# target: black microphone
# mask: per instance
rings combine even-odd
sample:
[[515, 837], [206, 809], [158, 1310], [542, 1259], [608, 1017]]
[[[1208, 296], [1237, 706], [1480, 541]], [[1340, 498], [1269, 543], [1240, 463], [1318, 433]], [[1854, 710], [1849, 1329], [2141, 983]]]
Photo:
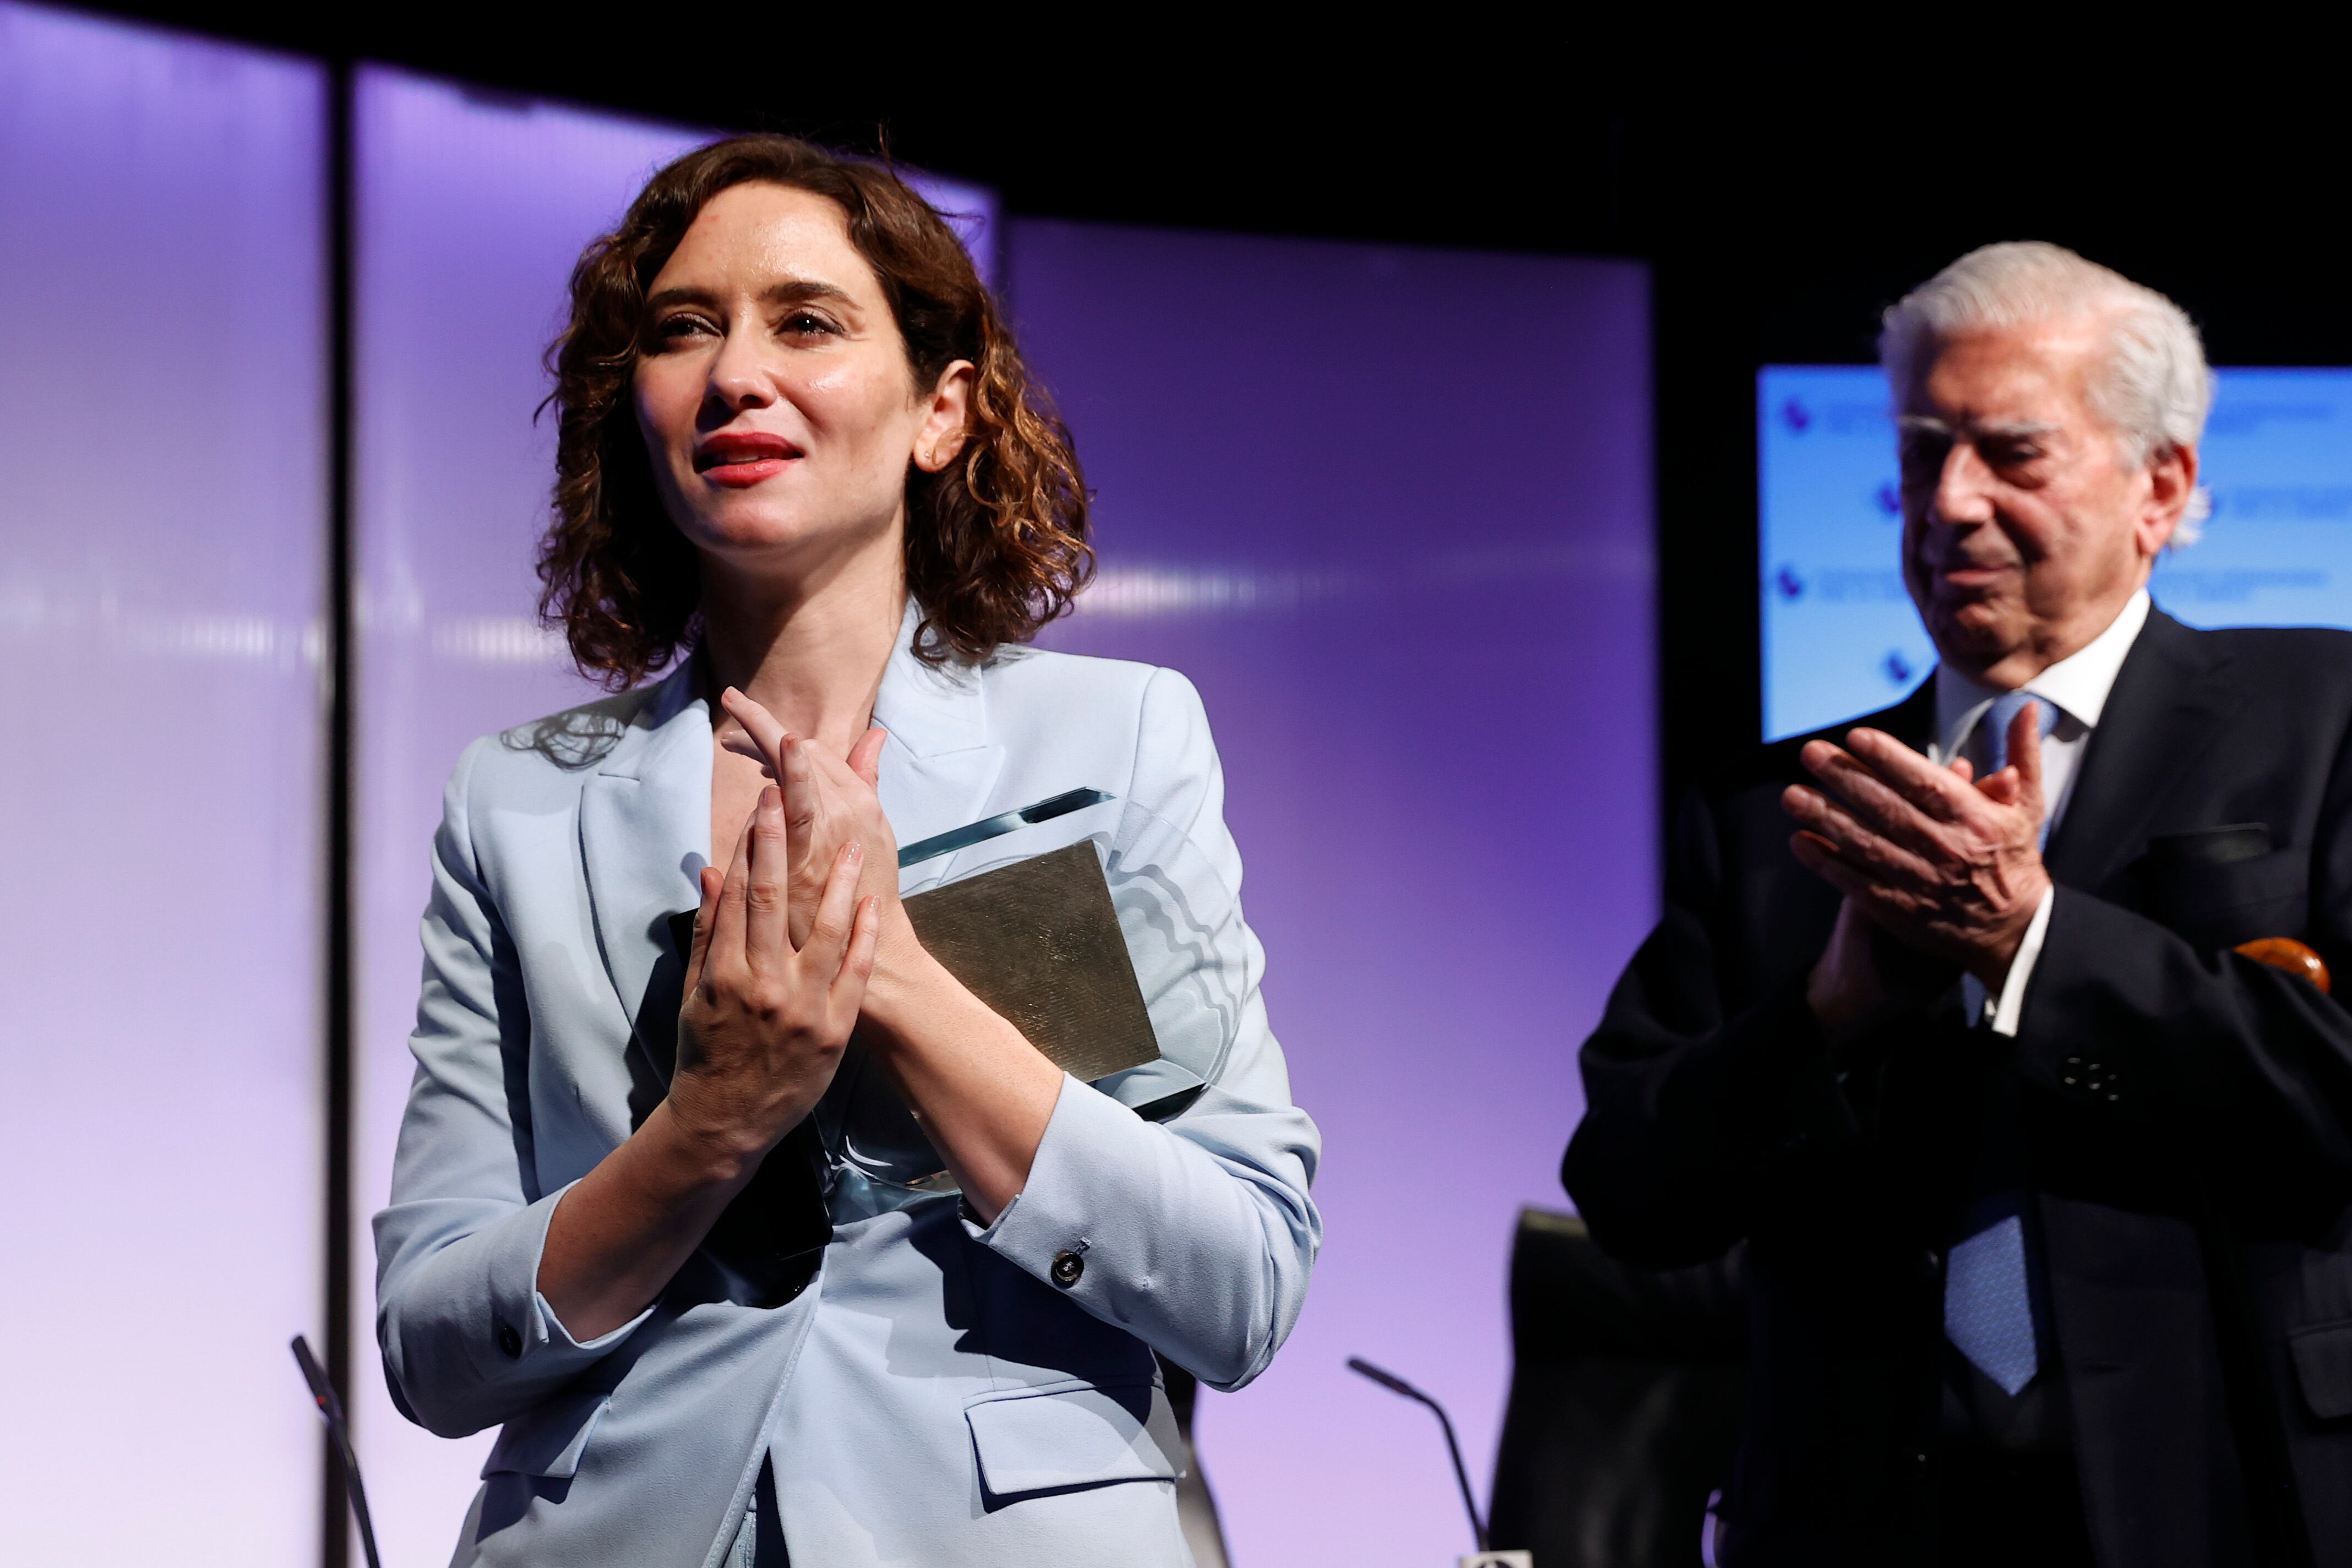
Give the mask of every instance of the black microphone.
[[1480, 1518], [1453, 1425], [1444, 1408], [1436, 1400], [1395, 1375], [1353, 1355], [1347, 1360], [1347, 1367], [1398, 1394], [1418, 1402], [1434, 1412], [1441, 1424], [1478, 1552], [1484, 1554], [1488, 1549], [1486, 1528]]
[[344, 1413], [336, 1391], [302, 1335], [298, 1334], [291, 1342], [291, 1351], [308, 1384], [320, 1415], [339, 1451], [342, 1462], [350, 1501], [357, 1522], [369, 1568], [382, 1568], [356, 1456], [350, 1440]]

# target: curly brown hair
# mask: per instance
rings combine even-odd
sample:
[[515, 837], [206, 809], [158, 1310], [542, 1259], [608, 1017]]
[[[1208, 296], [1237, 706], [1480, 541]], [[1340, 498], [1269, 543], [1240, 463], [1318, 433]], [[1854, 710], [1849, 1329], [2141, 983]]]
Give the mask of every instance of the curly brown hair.
[[913, 384], [929, 389], [957, 359], [976, 366], [965, 442], [956, 460], [935, 475], [909, 464], [905, 560], [908, 588], [922, 612], [916, 650], [929, 662], [983, 659], [1001, 644], [1024, 641], [1066, 610], [1092, 573], [1087, 494], [1068, 433], [1029, 370], [965, 249], [938, 212], [888, 167], [849, 158], [798, 138], [757, 133], [725, 139], [686, 154], [656, 174], [614, 232], [591, 243], [572, 272], [569, 322], [547, 353], [560, 426], [551, 522], [539, 551], [541, 619], [561, 629], [582, 672], [618, 690], [665, 667], [694, 636], [700, 592], [698, 555], [663, 510], [630, 397], [647, 290], [705, 203], [740, 183], [769, 182], [827, 197], [845, 212], [850, 241], [874, 270], [903, 338]]

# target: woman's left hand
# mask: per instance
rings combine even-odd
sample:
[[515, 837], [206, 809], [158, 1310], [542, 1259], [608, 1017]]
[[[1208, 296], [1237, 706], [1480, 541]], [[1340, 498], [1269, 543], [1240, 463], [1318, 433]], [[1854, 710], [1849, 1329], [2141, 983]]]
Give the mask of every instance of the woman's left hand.
[[845, 843], [862, 845], [865, 858], [856, 897], [876, 897], [885, 933], [905, 926], [898, 886], [898, 845], [877, 790], [878, 759], [887, 732], [870, 727], [844, 760], [831, 757], [807, 737], [789, 733], [762, 705], [732, 687], [721, 694], [721, 704], [748, 737], [749, 749], [730, 737], [729, 744], [767, 766], [781, 789], [793, 855], [789, 868], [789, 903], [793, 943], [802, 943], [833, 863]]

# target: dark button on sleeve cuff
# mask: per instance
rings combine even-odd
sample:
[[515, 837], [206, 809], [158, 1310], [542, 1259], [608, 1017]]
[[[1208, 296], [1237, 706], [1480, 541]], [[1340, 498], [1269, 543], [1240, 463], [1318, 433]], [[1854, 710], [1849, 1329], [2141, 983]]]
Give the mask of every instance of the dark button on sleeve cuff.
[[1051, 1264], [1050, 1272], [1054, 1283], [1066, 1289], [1075, 1286], [1084, 1274], [1084, 1259], [1076, 1252], [1065, 1250], [1056, 1254]]

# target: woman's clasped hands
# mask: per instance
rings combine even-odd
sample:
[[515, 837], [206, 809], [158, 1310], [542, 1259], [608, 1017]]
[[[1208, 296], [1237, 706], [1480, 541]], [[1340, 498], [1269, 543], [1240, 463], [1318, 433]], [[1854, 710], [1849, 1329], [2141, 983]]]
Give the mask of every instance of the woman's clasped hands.
[[790, 781], [762, 788], [724, 872], [704, 868], [678, 1021], [677, 1060], [667, 1096], [625, 1143], [569, 1190], [550, 1219], [538, 1286], [569, 1333], [583, 1342], [621, 1327], [656, 1299], [769, 1152], [811, 1112], [830, 1086], [866, 1000], [885, 912], [878, 898], [859, 894], [873, 847], [840, 835], [817, 847], [793, 826], [812, 820]]
[[761, 704], [731, 689], [720, 700], [744, 732], [724, 743], [761, 762], [781, 784], [782, 808], [791, 846], [791, 903], [823, 913], [855, 850], [861, 921], [871, 921], [858, 1036], [898, 1091], [977, 1214], [990, 1221], [1022, 1190], [1061, 1090], [1063, 1073], [1013, 1026], [982, 1003], [925, 950], [898, 897], [896, 836], [880, 805], [876, 781], [885, 732], [870, 728], [844, 759], [783, 728]]
[[789, 732], [760, 702], [731, 688], [721, 694], [721, 705], [742, 730], [726, 740], [728, 747], [761, 763], [780, 786], [789, 831], [794, 941], [802, 940], [837, 854], [853, 844], [863, 850], [857, 894], [875, 902], [877, 939], [887, 942], [899, 916], [896, 835], [880, 805], [877, 785], [879, 757], [887, 735], [880, 728], [869, 728], [844, 759], [835, 757], [806, 737]]
[[837, 840], [814, 874], [794, 875], [795, 866], [814, 859], [805, 837], [793, 833], [794, 816], [785, 789], [763, 788], [725, 874], [704, 868], [679, 1019], [677, 1062], [669, 1094], [672, 1111], [691, 1131], [740, 1159], [755, 1162], [807, 1114], [828, 1088], [858, 1016], [874, 963], [880, 920], [878, 900], [859, 895], [866, 848], [856, 839]]

